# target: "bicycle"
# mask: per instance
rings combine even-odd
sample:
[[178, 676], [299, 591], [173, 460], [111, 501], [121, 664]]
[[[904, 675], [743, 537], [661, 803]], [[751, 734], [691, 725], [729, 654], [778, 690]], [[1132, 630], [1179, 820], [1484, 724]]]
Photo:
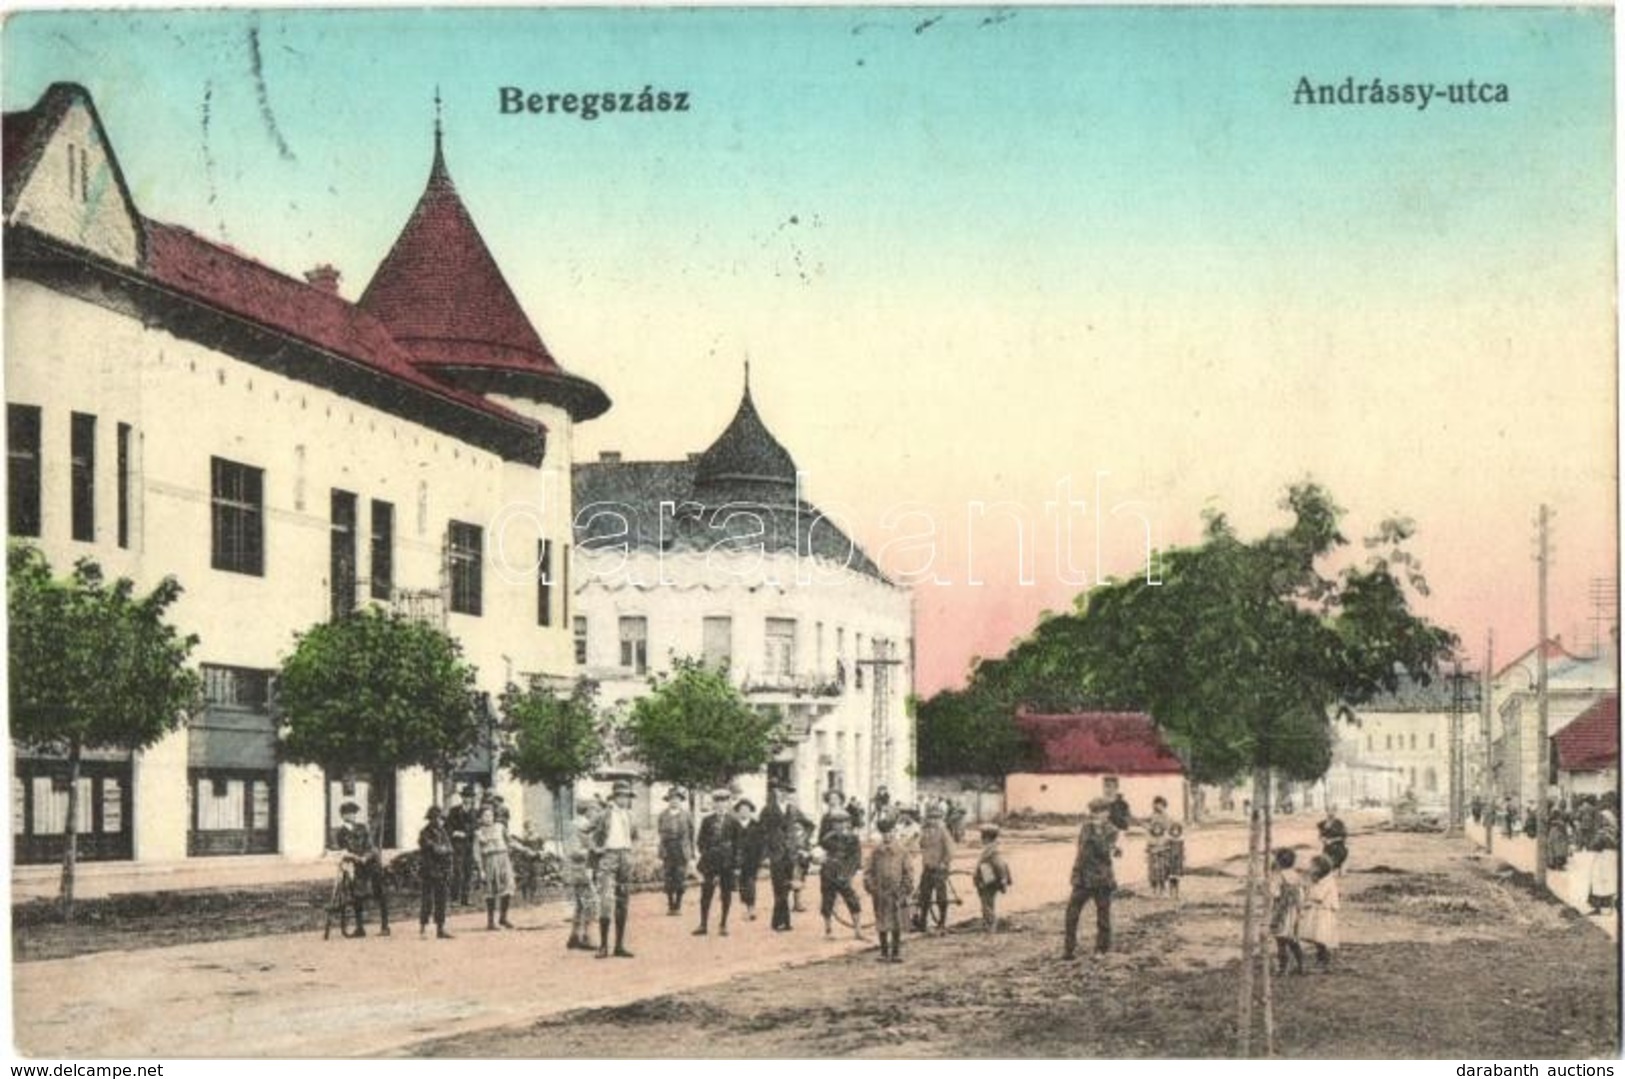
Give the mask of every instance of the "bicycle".
[[[874, 929], [875, 922], [871, 896], [868, 905], [860, 915], [859, 925], [854, 925], [854, 921], [843, 903], [837, 902], [831, 915], [837, 923], [849, 929], [855, 928]], [[918, 881], [901, 902], [904, 926], [914, 928], [921, 925], [921, 910]], [[965, 902], [954, 882], [955, 877], [970, 878], [974, 875], [970, 870], [952, 869], [946, 879], [949, 906], [962, 906]]]
[[338, 870], [326, 908], [326, 918], [323, 934], [324, 941], [329, 939], [336, 919], [342, 937], [347, 939], [356, 935], [357, 926], [354, 915], [357, 896], [354, 867], [348, 860], [339, 862]]
[[[928, 929], [931, 912], [936, 906], [934, 896], [922, 902], [921, 890], [917, 881], [915, 887], [907, 901], [908, 926], [916, 932], [924, 932]], [[962, 906], [965, 902], [954, 882], [955, 877], [970, 879], [974, 874], [969, 870], [958, 869], [951, 869], [945, 878], [945, 885], [949, 906]], [[944, 929], [947, 923], [944, 917]]]

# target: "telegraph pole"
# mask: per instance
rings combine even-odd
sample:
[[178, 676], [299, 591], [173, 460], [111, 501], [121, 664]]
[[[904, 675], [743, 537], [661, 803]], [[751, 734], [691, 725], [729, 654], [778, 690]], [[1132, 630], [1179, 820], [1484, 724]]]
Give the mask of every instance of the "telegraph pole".
[[1543, 890], [1547, 885], [1548, 788], [1549, 763], [1547, 642], [1548, 638], [1549, 509], [1546, 504], [1541, 504], [1539, 516], [1538, 598], [1537, 692], [1537, 841], [1535, 874], [1537, 883]]
[[1448, 768], [1449, 800], [1449, 811], [1448, 836], [1461, 836], [1464, 831], [1464, 784], [1465, 778], [1463, 732], [1466, 697], [1464, 678], [1459, 661], [1453, 664], [1451, 706], [1449, 722], [1449, 763]]
[[1491, 742], [1491, 719], [1493, 704], [1494, 654], [1494, 633], [1492, 627], [1488, 632], [1483, 674], [1480, 705], [1480, 718], [1483, 749], [1483, 765], [1480, 780], [1484, 809], [1485, 844], [1487, 852], [1493, 850], [1495, 799], [1493, 776], [1493, 748]]

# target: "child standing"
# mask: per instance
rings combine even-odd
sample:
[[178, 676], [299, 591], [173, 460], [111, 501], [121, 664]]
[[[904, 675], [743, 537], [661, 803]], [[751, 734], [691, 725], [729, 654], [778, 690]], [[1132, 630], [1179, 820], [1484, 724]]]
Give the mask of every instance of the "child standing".
[[1148, 882], [1153, 895], [1161, 896], [1166, 893], [1167, 877], [1167, 851], [1165, 826], [1154, 818], [1148, 829], [1148, 836], [1145, 848], [1147, 863]]
[[[514, 891], [514, 880], [506, 825], [499, 821], [492, 805], [486, 804], [480, 811], [480, 824], [474, 837], [485, 885], [488, 920], [487, 930], [514, 929], [507, 916]], [[500, 922], [497, 916], [500, 902]]]
[[851, 880], [861, 867], [861, 850], [858, 838], [850, 829], [849, 820], [844, 810], [834, 810], [826, 818], [828, 829], [821, 843], [824, 856], [820, 870], [821, 896], [821, 913], [825, 923], [826, 937], [833, 937], [832, 918], [837, 897], [844, 901], [851, 916], [855, 939], [866, 939], [861, 931], [861, 905]]
[[1323, 855], [1318, 855], [1311, 862], [1309, 882], [1304, 890], [1298, 935], [1300, 940], [1315, 944], [1317, 967], [1323, 972], [1330, 973], [1331, 954], [1339, 945], [1338, 922], [1340, 898], [1337, 880], [1332, 861]]
[[1165, 853], [1168, 892], [1173, 899], [1178, 900], [1180, 879], [1182, 877], [1185, 857], [1185, 843], [1181, 824], [1175, 821], [1169, 827]]
[[878, 816], [875, 823], [882, 842], [872, 850], [865, 872], [865, 888], [870, 894], [881, 945], [881, 962], [901, 962], [900, 951], [905, 911], [913, 894], [913, 881], [908, 851], [895, 836], [895, 821], [889, 816]]
[[988, 932], [997, 932], [996, 904], [998, 895], [1006, 891], [1013, 882], [1009, 866], [998, 847], [999, 827], [993, 824], [986, 824], [980, 829], [982, 848], [975, 872], [976, 887], [981, 906], [984, 929]]
[[1298, 974], [1304, 973], [1302, 948], [1298, 941], [1303, 894], [1303, 878], [1296, 866], [1296, 853], [1288, 848], [1275, 851], [1270, 929], [1277, 946], [1277, 974], [1286, 974], [1289, 954], [1295, 961], [1295, 969]]
[[572, 930], [566, 947], [570, 949], [592, 951], [595, 947], [591, 938], [591, 928], [600, 906], [594, 879], [596, 871], [592, 854], [592, 834], [596, 821], [589, 809], [578, 809], [565, 845], [565, 880], [573, 905]]

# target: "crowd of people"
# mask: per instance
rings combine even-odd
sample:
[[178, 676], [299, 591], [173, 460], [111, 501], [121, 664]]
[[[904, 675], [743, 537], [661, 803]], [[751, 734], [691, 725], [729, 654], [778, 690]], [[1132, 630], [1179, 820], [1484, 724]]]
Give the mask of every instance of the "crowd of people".
[[[1546, 822], [1546, 863], [1549, 870], [1567, 871], [1576, 853], [1595, 852], [1587, 870], [1587, 902], [1593, 914], [1618, 908], [1618, 851], [1620, 847], [1619, 799], [1616, 790], [1601, 793], [1558, 796], [1549, 803]], [[1473, 821], [1489, 829], [1498, 829], [1504, 838], [1539, 838], [1542, 823], [1537, 805], [1531, 802], [1521, 808], [1515, 799], [1506, 795], [1499, 805], [1476, 796], [1469, 807]]]

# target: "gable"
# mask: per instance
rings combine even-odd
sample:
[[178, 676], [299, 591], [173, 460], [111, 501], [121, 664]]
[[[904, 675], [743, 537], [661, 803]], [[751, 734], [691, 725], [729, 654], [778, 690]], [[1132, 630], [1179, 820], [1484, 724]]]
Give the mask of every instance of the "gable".
[[117, 166], [88, 97], [75, 88], [55, 87], [34, 111], [41, 112], [24, 138], [8, 139], [6, 224], [26, 226], [123, 265], [138, 266], [141, 258], [141, 232]]

